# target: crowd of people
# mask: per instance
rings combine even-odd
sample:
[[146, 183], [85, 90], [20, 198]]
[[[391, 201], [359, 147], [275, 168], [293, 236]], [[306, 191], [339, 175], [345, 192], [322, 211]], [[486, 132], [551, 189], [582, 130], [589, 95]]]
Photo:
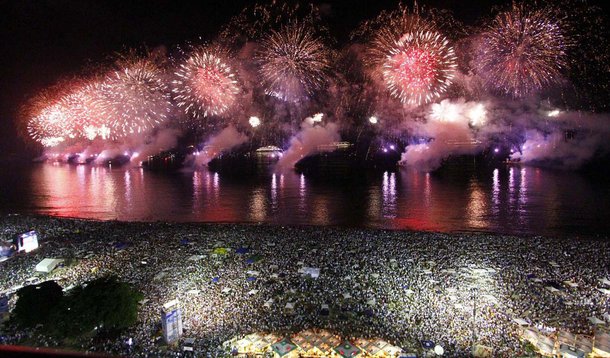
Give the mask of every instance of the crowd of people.
[[[230, 354], [222, 342], [256, 332], [274, 332], [285, 336], [309, 328], [326, 329], [354, 342], [358, 337], [383, 339], [410, 352], [421, 350], [421, 341], [431, 341], [443, 347], [447, 356], [465, 356], [472, 348], [473, 342], [492, 348], [495, 356], [510, 357], [522, 354], [525, 348], [519, 336], [520, 328], [515, 319], [549, 330], [562, 330], [577, 334], [592, 334], [595, 328], [589, 317], [609, 318], [610, 298], [602, 289], [610, 276], [610, 241], [603, 239], [522, 237], [480, 234], [452, 234], [316, 227], [287, 227], [260, 225], [141, 223], [105, 222], [25, 216], [0, 217], [0, 239], [7, 240], [22, 232], [35, 229], [39, 234], [41, 248], [28, 254], [21, 253], [0, 264], [0, 294], [9, 294], [11, 306], [16, 299], [14, 292], [23, 285], [53, 279], [66, 289], [104, 275], [115, 275], [137, 288], [145, 296], [139, 307], [138, 323], [117, 338], [105, 339], [94, 337], [81, 342], [80, 350], [137, 356], [181, 355], [181, 345], [165, 345], [161, 335], [161, 306], [170, 300], [179, 299], [185, 336], [195, 338], [195, 355], [219, 356]], [[62, 344], [36, 330], [29, 332], [6, 326], [2, 335], [3, 343], [17, 344], [25, 341], [44, 346], [58, 346]], [[37, 263], [48, 257], [65, 259], [69, 264], [44, 276], [33, 271]], [[304, 267], [319, 268], [319, 278], [304, 274]]]

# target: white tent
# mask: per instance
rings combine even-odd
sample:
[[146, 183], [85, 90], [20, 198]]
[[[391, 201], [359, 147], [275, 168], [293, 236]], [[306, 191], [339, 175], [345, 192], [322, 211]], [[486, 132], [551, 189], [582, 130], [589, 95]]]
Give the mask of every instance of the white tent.
[[572, 281], [567, 280], [562, 282], [564, 283], [564, 284], [568, 286], [573, 288], [577, 288], [578, 286], [578, 284]]
[[312, 278], [316, 279], [319, 277], [320, 273], [320, 268], [308, 267], [301, 267], [303, 268], [299, 269], [299, 272], [305, 275], [309, 275]]
[[551, 292], [554, 293], [559, 292], [561, 291], [556, 288], [551, 286], [545, 286], [545, 290], [546, 289]]
[[267, 308], [271, 308], [272, 304], [273, 306], [274, 300], [272, 299], [270, 299], [266, 301], [263, 306]]
[[523, 326], [529, 326], [529, 323], [523, 319], [519, 318], [515, 318], [512, 320], [518, 324], [518, 325]]
[[593, 316], [588, 318], [590, 322], [594, 325], [600, 325], [604, 324], [604, 321], [599, 319], [599, 318]]
[[610, 289], [600, 288], [598, 288], [599, 291], [607, 295], [610, 295]]
[[49, 273], [55, 269], [62, 261], [61, 259], [47, 258], [45, 258], [39, 263], [35, 266], [35, 271], [40, 272]]
[[288, 302], [287, 304], [286, 302], [285, 309], [290, 310], [294, 310], [295, 304], [292, 302]]

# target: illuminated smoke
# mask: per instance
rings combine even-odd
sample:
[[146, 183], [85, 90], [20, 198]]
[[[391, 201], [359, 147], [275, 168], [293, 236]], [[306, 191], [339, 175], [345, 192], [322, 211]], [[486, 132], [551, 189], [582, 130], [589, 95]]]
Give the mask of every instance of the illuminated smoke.
[[321, 114], [315, 116], [306, 118], [301, 125], [301, 129], [290, 141], [290, 146], [283, 154], [277, 164], [277, 169], [281, 171], [293, 169], [297, 162], [307, 156], [321, 151], [332, 150], [324, 145], [331, 144], [340, 140], [340, 136], [338, 131], [338, 127], [335, 123], [320, 124]]
[[248, 140], [247, 136], [237, 131], [234, 126], [230, 125], [217, 134], [213, 136], [206, 141], [202, 150], [196, 152], [188, 157], [185, 162], [195, 168], [199, 168], [203, 166], [207, 166], [212, 160], [221, 154], [231, 149], [244, 143]]
[[481, 141], [476, 135], [474, 127], [486, 121], [486, 110], [484, 104], [476, 102], [472, 102], [444, 100], [437, 104], [431, 104], [426, 123], [416, 125], [413, 129], [413, 134], [420, 138], [416, 143], [408, 145], [401, 157], [401, 163], [425, 171], [430, 171], [438, 168], [444, 160], [453, 155], [475, 154], [484, 148]]

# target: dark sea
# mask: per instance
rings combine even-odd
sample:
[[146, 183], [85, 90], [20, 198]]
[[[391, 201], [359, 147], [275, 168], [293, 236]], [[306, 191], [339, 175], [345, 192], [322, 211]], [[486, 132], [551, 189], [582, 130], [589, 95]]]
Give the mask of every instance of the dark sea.
[[243, 174], [216, 172], [206, 169], [187, 172], [151, 171], [140, 167], [116, 168], [50, 163], [19, 164], [0, 167], [0, 214], [36, 214], [105, 220], [193, 222], [244, 222], [283, 225], [314, 225], [455, 232], [485, 232], [524, 235], [561, 236], [606, 236], [610, 229], [610, 187], [607, 176], [502, 164], [482, 167], [451, 166], [432, 173], [420, 172], [405, 168], [389, 171], [354, 173], [346, 176], [330, 173], [315, 175], [302, 174], [292, 171], [280, 174], [264, 168], [255, 173]]

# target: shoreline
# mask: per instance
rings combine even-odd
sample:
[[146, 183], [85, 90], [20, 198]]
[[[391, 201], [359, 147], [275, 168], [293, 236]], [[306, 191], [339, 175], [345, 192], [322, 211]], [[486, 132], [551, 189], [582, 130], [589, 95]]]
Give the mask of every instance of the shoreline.
[[[540, 238], [552, 240], [610, 240], [610, 233], [591, 232], [578, 235], [574, 234], [552, 235], [520, 233], [504, 233], [492, 231], [475, 230], [453, 231], [443, 231], [421, 230], [398, 228], [368, 226], [364, 225], [360, 226], [333, 225], [299, 224], [283, 224], [265, 221], [188, 221], [154, 220], [136, 220], [104, 219], [81, 217], [64, 216], [36, 213], [0, 213], [0, 223], [7, 218], [25, 218], [45, 220], [58, 220], [90, 222], [95, 223], [138, 224], [155, 224], [178, 225], [196, 226], [221, 225], [240, 225], [244, 226], [293, 228], [314, 229], [351, 230], [401, 232], [408, 233], [433, 234], [455, 236], [463, 235], [482, 236], [486, 235], [491, 236], [506, 237], [510, 237], [522, 239], [533, 238]], [[0, 240], [4, 239], [0, 235]]]
[[[148, 300], [140, 309], [138, 323], [117, 340], [101, 344], [83, 343], [81, 350], [132, 355], [162, 354], [165, 348], [153, 340], [160, 317], [159, 308], [164, 303], [177, 297], [182, 303], [185, 337], [195, 336], [197, 352], [222, 352], [222, 342], [256, 332], [297, 332], [312, 328], [326, 329], [346, 337], [377, 337], [405, 349], [416, 349], [419, 340], [429, 339], [443, 345], [448, 356], [461, 356], [470, 350], [472, 313], [470, 286], [476, 287], [482, 297], [493, 297], [477, 303], [477, 327], [480, 343], [494, 348], [494, 356], [513, 356], [524, 352], [519, 337], [521, 330], [513, 319], [524, 319], [532, 325], [591, 336], [596, 330], [586, 322], [589, 315], [603, 319], [609, 297], [599, 291], [599, 278], [609, 278], [610, 244], [607, 240], [580, 238], [523, 237], [512, 235], [419, 232], [368, 228], [350, 228], [315, 226], [281, 226], [273, 224], [132, 222], [17, 215], [0, 217], [0, 239], [31, 229], [40, 231], [41, 248], [27, 255], [21, 254], [0, 264], [0, 289], [4, 291], [22, 283], [32, 276], [33, 266], [45, 257], [74, 257], [76, 263], [40, 279], [56, 279], [65, 288], [105, 274], [115, 274], [141, 291]], [[320, 268], [320, 279], [305, 279], [298, 269], [305, 266]], [[58, 345], [51, 338], [34, 336], [37, 345]], [[320, 317], [319, 306], [330, 304], [329, 318]], [[482, 282], [469, 278], [475, 270], [484, 270]], [[294, 313], [288, 314], [284, 308], [287, 303], [295, 303]], [[216, 255], [214, 248], [227, 248], [227, 254]], [[134, 337], [134, 347], [124, 345], [125, 340]], [[263, 306], [270, 298], [275, 301], [269, 310]], [[247, 248], [247, 254], [235, 253], [240, 248]], [[577, 287], [565, 286], [564, 281], [573, 282]], [[559, 293], [547, 289], [556, 286]]]

